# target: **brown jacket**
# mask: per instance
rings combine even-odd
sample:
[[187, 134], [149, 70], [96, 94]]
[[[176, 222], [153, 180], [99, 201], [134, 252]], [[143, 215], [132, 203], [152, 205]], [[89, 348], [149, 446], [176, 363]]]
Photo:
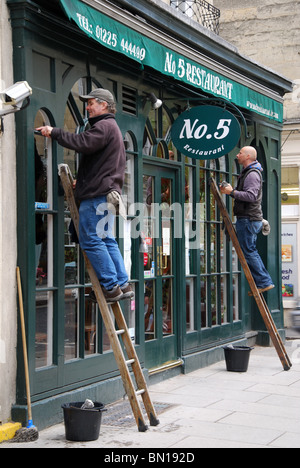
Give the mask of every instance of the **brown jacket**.
[[57, 140], [60, 145], [82, 154], [77, 177], [75, 196], [79, 200], [94, 198], [105, 195], [113, 191], [116, 191], [121, 194], [124, 181], [125, 173], [126, 158], [125, 149], [121, 132], [116, 122], [114, 114], [105, 114], [89, 120], [91, 127], [87, 130], [79, 134], [75, 134], [64, 131], [58, 128], [53, 128], [51, 136], [53, 139]]

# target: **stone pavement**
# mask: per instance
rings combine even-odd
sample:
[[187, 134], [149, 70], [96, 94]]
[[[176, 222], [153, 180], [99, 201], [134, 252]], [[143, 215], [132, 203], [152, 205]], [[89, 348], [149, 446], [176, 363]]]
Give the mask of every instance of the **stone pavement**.
[[248, 373], [227, 373], [224, 361], [186, 375], [179, 375], [163, 382], [150, 386], [150, 393], [153, 401], [160, 409], [160, 426], [150, 428], [146, 433], [138, 433], [130, 411], [119, 422], [111, 421], [116, 405], [108, 406], [108, 411], [103, 416], [99, 440], [92, 442], [70, 442], [65, 439], [64, 423], [57, 425], [40, 432], [38, 441], [31, 443], [1, 443], [0, 448], [88, 448], [123, 449], [124, 453], [130, 453], [130, 449], [160, 449], [231, 448], [300, 448], [300, 340], [287, 341], [287, 350], [294, 367], [288, 373], [284, 371], [274, 348], [255, 347], [251, 354]]

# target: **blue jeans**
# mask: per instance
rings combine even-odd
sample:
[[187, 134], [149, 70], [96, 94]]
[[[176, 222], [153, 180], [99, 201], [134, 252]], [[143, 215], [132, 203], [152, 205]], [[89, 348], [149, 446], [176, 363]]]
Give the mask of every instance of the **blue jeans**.
[[124, 261], [116, 241], [113, 235], [113, 229], [115, 214], [108, 210], [106, 196], [102, 196], [93, 199], [83, 200], [80, 205], [79, 214], [79, 240], [81, 248], [85, 251], [98, 277], [100, 284], [108, 290], [112, 289], [117, 284], [121, 286], [125, 284], [128, 280], [128, 276], [125, 268]]
[[255, 282], [258, 288], [262, 289], [269, 286], [273, 284], [273, 282], [268, 272], [265, 267], [259, 254], [256, 247], [257, 235], [262, 229], [262, 222], [258, 221], [251, 221], [247, 218], [241, 218], [237, 220], [236, 227], [237, 236], [242, 250], [243, 250], [244, 255]]

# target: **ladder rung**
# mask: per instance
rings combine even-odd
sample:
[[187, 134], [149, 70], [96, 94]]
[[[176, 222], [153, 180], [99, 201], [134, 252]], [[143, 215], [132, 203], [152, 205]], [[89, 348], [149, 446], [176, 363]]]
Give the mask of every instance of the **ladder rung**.
[[121, 330], [116, 330], [116, 334], [119, 335], [126, 333], [125, 332], [125, 330], [123, 329], [119, 329]]
[[130, 359], [126, 361], [127, 366], [133, 364], [135, 361], [135, 359]]
[[137, 390], [136, 393], [137, 396], [140, 395], [144, 394], [146, 390], [144, 389], [140, 389], [142, 390]]

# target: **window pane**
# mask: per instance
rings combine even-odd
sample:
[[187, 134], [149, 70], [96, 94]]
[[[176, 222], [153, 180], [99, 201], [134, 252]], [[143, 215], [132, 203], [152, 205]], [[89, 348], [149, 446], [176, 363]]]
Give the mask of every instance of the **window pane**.
[[[129, 300], [123, 301], [122, 307], [124, 316], [129, 332], [132, 342], [135, 343], [136, 341], [135, 331], [136, 315], [136, 306], [135, 297], [133, 300]], [[132, 284], [133, 291], [136, 292], [135, 284]]]
[[202, 277], [201, 280], [201, 328], [205, 328], [208, 326], [207, 317], [207, 279], [204, 277]]
[[282, 205], [299, 205], [299, 167], [292, 167], [288, 168], [284, 167], [282, 169], [282, 184], [281, 191]]
[[218, 269], [217, 260], [217, 246], [218, 248], [217, 239], [217, 227], [215, 224], [211, 224], [211, 240], [210, 244], [211, 248], [211, 271], [212, 273], [216, 273]]
[[146, 281], [144, 287], [144, 309], [145, 331], [145, 340], [147, 341], [155, 339], [155, 294], [154, 281]]
[[227, 304], [227, 276], [223, 275], [225, 276], [221, 276], [221, 323], [226, 323], [228, 322], [228, 318], [227, 313], [228, 313]]
[[134, 166], [134, 155], [130, 153], [135, 151], [135, 146], [132, 135], [128, 131], [125, 135], [125, 143], [127, 152], [126, 157], [125, 180], [124, 179], [123, 194], [124, 198], [127, 203], [129, 208], [130, 204], [133, 204], [135, 200], [134, 194], [135, 192], [135, 180], [134, 173], [135, 175]]
[[65, 215], [65, 262], [64, 266], [65, 276], [65, 285], [75, 284], [79, 283], [78, 271], [79, 261], [79, 245], [75, 244], [73, 236], [70, 230], [70, 226], [71, 220], [67, 212]]
[[85, 291], [85, 355], [90, 355], [98, 353], [97, 347], [98, 339], [98, 306], [95, 302], [91, 301], [89, 297], [89, 293], [91, 292], [92, 288], [86, 288]]
[[162, 285], [163, 291], [163, 306], [162, 310], [163, 316], [163, 336], [169, 335], [173, 333], [173, 280], [170, 278], [167, 279], [163, 279]]
[[[46, 212], [52, 209], [53, 204], [52, 171], [52, 160], [51, 143], [48, 139], [35, 134], [35, 246], [36, 297], [36, 321], [35, 326], [36, 368], [39, 368], [52, 365], [53, 361], [53, 291], [47, 291], [47, 288], [53, 288], [53, 215]], [[34, 123], [34, 128], [49, 124], [49, 120], [45, 111], [39, 110], [36, 115]]]
[[192, 279], [187, 279], [186, 282], [186, 326], [187, 332], [191, 332], [191, 331], [195, 330], [194, 315], [194, 280]]
[[217, 309], [218, 303], [217, 284], [217, 278], [215, 277], [211, 277], [211, 293], [210, 291], [211, 299], [211, 325], [213, 326], [218, 324], [218, 313], [217, 315], [218, 307]]
[[52, 312], [53, 308], [53, 293], [48, 291], [36, 291], [36, 324], [35, 341], [36, 363], [36, 368], [48, 366], [52, 365], [52, 352], [53, 330], [53, 316]]
[[240, 319], [239, 304], [239, 276], [240, 275], [237, 274], [233, 275], [233, 320], [238, 320]]
[[221, 229], [221, 235], [220, 233], [221, 241], [221, 253], [220, 251], [221, 259], [221, 272], [227, 272], [227, 237], [225, 231], [226, 230]]
[[79, 289], [66, 289], [65, 292], [65, 361], [78, 358], [79, 354], [78, 339], [79, 326], [78, 319], [78, 309]]

